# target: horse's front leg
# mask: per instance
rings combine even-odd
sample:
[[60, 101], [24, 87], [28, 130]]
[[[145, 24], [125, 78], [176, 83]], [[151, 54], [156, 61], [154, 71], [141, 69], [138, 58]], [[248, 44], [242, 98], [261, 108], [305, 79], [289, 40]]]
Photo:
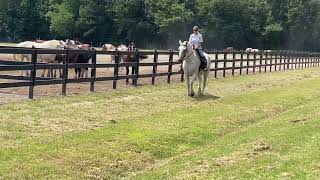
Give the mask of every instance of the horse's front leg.
[[210, 72], [205, 72], [203, 75], [203, 81], [202, 85], [203, 83], [202, 88], [202, 92], [201, 92], [203, 96], [204, 94], [204, 90], [207, 84], [207, 80], [209, 73]]
[[48, 69], [47, 73], [47, 77], [53, 77], [53, 69]]
[[[25, 70], [25, 71], [21, 71], [22, 75], [22, 77], [24, 73], [22, 72], [25, 72], [26, 76], [29, 77], [31, 73], [29, 73], [29, 70]], [[26, 57], [22, 57], [22, 61], [23, 63], [25, 58], [26, 62], [31, 62], [31, 60], [27, 57], [29, 56], [24, 56]]]
[[193, 86], [194, 82], [196, 79], [193, 75], [190, 83], [190, 95], [192, 98], [195, 94], [194, 89], [193, 91]]
[[88, 68], [83, 69], [85, 70], [85, 78], [88, 78]]
[[[21, 59], [21, 60], [22, 64], [24, 61], [24, 57], [21, 56], [23, 55], [19, 55]], [[22, 69], [20, 72], [21, 77], [22, 76], [24, 76], [24, 71]], [[21, 57], [22, 57], [23, 58], [21, 58]]]
[[80, 68], [82, 69], [79, 69], [79, 75], [80, 73], [79, 78], [83, 78], [84, 77], [84, 73], [85, 69], [84, 68]]
[[43, 69], [41, 75], [41, 77], [44, 77], [45, 75], [46, 69]]
[[74, 69], [75, 73], [75, 79], [79, 78], [78, 77], [78, 73], [77, 68]]
[[188, 76], [186, 76], [187, 90], [187, 96], [191, 96], [190, 87], [190, 77]]
[[198, 86], [198, 90], [197, 94], [200, 95], [202, 95], [202, 89], [203, 81], [202, 74], [198, 76], [199, 81]]

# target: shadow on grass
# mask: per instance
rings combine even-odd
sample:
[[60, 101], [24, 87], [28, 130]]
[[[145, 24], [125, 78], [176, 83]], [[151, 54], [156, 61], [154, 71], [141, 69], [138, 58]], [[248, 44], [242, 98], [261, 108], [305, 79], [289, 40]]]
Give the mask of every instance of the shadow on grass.
[[197, 95], [193, 98], [196, 99], [198, 101], [205, 101], [214, 100], [212, 101], [220, 99], [220, 97], [210, 94], [206, 94], [202, 96], [201, 95]]

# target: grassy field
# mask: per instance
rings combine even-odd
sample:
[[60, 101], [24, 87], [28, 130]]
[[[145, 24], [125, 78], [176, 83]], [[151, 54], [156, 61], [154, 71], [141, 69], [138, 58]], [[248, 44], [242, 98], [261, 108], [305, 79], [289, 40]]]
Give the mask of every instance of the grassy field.
[[0, 110], [0, 179], [42, 179], [46, 178], [77, 179], [117, 179], [121, 178], [134, 179], [281, 179], [320, 179], [320, 68], [309, 69], [210, 80], [206, 97], [187, 98], [184, 84], [177, 84], [152, 87], [129, 88], [125, 90], [60, 98], [53, 98], [1, 105]]

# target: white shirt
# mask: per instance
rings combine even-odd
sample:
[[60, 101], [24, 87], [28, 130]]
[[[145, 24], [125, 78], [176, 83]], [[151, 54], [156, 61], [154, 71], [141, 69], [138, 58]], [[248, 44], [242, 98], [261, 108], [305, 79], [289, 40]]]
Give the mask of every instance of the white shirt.
[[192, 33], [189, 38], [189, 42], [194, 46], [198, 46], [200, 42], [201, 44], [203, 41], [202, 35], [198, 32], [197, 34]]

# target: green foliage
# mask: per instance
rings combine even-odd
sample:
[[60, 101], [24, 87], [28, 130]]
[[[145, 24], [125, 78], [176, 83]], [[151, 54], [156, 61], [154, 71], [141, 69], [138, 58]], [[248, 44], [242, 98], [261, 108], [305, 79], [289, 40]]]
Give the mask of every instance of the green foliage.
[[157, 27], [154, 21], [154, 19], [151, 15], [147, 13], [146, 5], [143, 0], [129, 0], [122, 3], [114, 3], [113, 8], [115, 15], [114, 22], [115, 20], [115, 30], [118, 37], [124, 41], [134, 41], [138, 43], [141, 43], [149, 41], [153, 39], [157, 32]]
[[64, 2], [60, 4], [52, 4], [50, 7], [50, 9], [52, 10], [48, 11], [47, 16], [49, 19], [51, 23], [50, 28], [51, 32], [55, 33], [59, 36], [66, 37], [74, 36], [76, 27], [75, 24], [75, 15], [71, 9], [73, 9], [69, 6], [67, 6], [67, 2]]
[[[146, 0], [147, 7], [149, 12], [154, 18], [155, 23], [159, 29], [159, 34], [168, 40], [175, 44], [177, 43], [177, 39], [182, 38], [187, 40], [188, 36], [187, 32], [192, 28], [191, 21], [192, 23], [193, 12], [187, 8], [186, 4], [177, 0], [162, 0], [156, 1], [150, 0]], [[190, 9], [190, 3], [189, 6]]]

